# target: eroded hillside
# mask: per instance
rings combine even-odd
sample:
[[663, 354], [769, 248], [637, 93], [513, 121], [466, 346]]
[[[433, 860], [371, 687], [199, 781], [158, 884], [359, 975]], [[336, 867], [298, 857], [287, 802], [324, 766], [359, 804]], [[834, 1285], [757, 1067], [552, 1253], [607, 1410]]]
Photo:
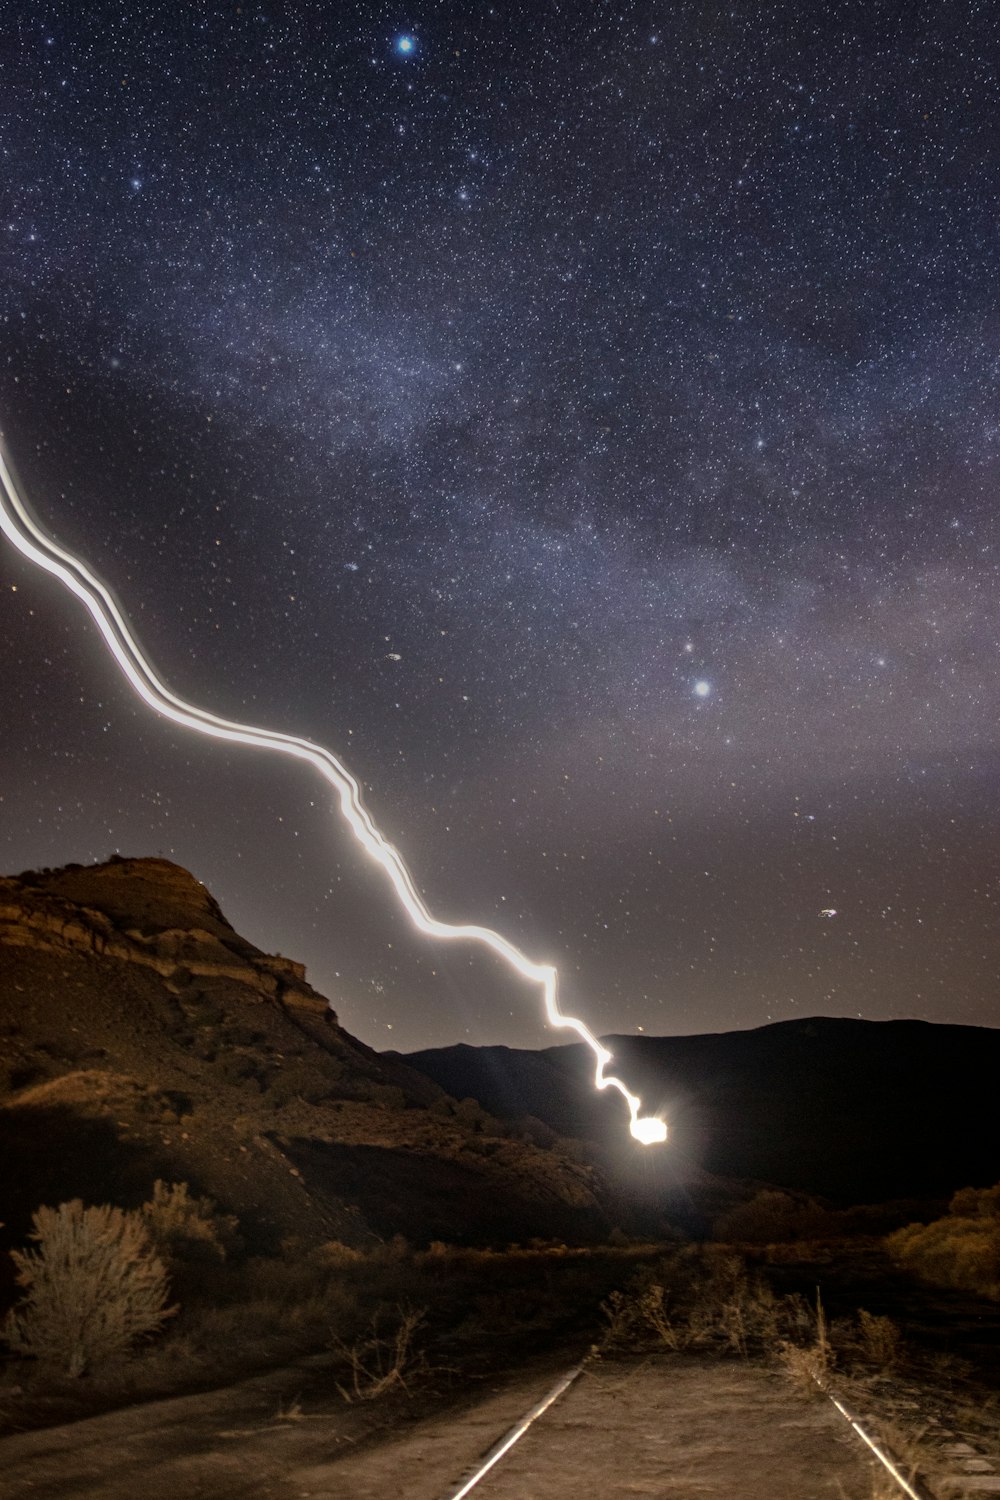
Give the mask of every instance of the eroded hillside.
[[402, 1234], [412, 1240], [502, 1240], [537, 1235], [585, 1236], [604, 1226], [594, 1173], [552, 1138], [531, 1142], [468, 1103], [458, 1105], [423, 1075], [371, 1051], [343, 1030], [329, 1002], [309, 987], [302, 965], [261, 951], [234, 931], [207, 890], [187, 871], [163, 859], [114, 859], [104, 864], [0, 878], [0, 1019], [3, 1065], [0, 1093], [0, 1148], [9, 1164], [0, 1213], [11, 1241], [23, 1237], [33, 1207], [74, 1196], [129, 1205], [143, 1200], [156, 1177], [186, 1181], [236, 1215], [253, 1242], [266, 1249], [290, 1238], [336, 1238], [355, 1243]]

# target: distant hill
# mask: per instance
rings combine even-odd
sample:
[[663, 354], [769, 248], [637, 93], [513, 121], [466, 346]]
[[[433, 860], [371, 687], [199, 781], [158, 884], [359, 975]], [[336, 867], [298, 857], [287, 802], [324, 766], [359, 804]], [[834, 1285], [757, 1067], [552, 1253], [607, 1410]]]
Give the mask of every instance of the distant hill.
[[[820, 1018], [772, 1024], [756, 1030], [672, 1038], [606, 1037], [618, 1068], [650, 1109], [663, 1112], [671, 1127], [671, 1140], [646, 1175], [665, 1172], [664, 1159], [673, 1156], [677, 1170], [700, 1170], [726, 1178], [754, 1179], [847, 1203], [947, 1195], [962, 1185], [986, 1185], [1000, 1180], [1000, 1030], [902, 1020], [883, 1022]], [[457, 1097], [471, 1096], [500, 1118], [534, 1115], [562, 1133], [614, 1145], [623, 1128], [620, 1101], [589, 1089], [593, 1059], [582, 1045], [560, 1046], [537, 1051], [461, 1046], [412, 1053], [401, 1059]]]
[[370, 1050], [343, 1030], [329, 1004], [308, 985], [302, 965], [261, 951], [234, 931], [207, 890], [189, 872], [163, 859], [117, 859], [0, 879], [0, 1245], [22, 1240], [34, 1207], [75, 1197], [132, 1206], [148, 1197], [155, 1178], [185, 1182], [239, 1216], [249, 1242], [266, 1251], [291, 1238], [308, 1243], [334, 1238], [357, 1244], [401, 1234], [414, 1242], [514, 1240], [538, 1236], [586, 1237], [607, 1229], [594, 1170], [544, 1132], [534, 1144], [468, 1105], [459, 1107], [422, 1073]]

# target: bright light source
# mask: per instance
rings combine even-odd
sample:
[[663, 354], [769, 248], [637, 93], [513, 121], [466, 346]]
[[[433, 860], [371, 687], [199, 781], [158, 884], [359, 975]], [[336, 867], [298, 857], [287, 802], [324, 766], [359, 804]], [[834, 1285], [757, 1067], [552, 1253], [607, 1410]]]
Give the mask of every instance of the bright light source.
[[647, 1145], [661, 1143], [666, 1140], [668, 1132], [665, 1123], [656, 1117], [648, 1116], [633, 1117], [630, 1128], [632, 1136], [642, 1144]]

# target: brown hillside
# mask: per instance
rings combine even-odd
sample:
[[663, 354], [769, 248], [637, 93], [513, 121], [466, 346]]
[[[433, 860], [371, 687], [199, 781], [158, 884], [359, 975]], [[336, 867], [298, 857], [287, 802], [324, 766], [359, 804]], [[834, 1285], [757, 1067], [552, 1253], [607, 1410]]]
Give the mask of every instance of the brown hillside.
[[6, 1163], [0, 1204], [1, 1234], [19, 1241], [34, 1207], [75, 1196], [129, 1206], [146, 1198], [156, 1177], [186, 1181], [238, 1216], [251, 1243], [268, 1249], [289, 1238], [359, 1242], [401, 1234], [412, 1240], [506, 1240], [538, 1235], [585, 1236], [604, 1225], [591, 1172], [557, 1146], [545, 1150], [513, 1136], [472, 1105], [455, 1105], [435, 1084], [396, 1060], [380, 1057], [344, 1031], [327, 1001], [308, 985], [302, 965], [261, 951], [234, 931], [207, 890], [188, 871], [161, 859], [114, 859], [104, 864], [0, 878], [0, 1151]]

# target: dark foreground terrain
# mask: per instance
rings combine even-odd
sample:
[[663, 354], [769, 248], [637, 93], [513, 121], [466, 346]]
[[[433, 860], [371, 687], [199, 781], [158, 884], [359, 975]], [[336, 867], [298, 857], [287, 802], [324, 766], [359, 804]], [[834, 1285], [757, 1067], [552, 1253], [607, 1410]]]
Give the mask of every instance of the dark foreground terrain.
[[[584, 1484], [607, 1496], [692, 1494], [758, 1500], [888, 1500], [895, 1492], [846, 1421], [819, 1389], [814, 1374], [942, 1500], [1000, 1491], [1000, 1427], [988, 1353], [998, 1347], [1000, 1311], [973, 1299], [934, 1294], [902, 1278], [876, 1245], [759, 1250], [748, 1262], [725, 1246], [610, 1252], [524, 1251], [514, 1258], [456, 1251], [398, 1266], [397, 1284], [427, 1296], [427, 1318], [396, 1378], [373, 1391], [342, 1344], [219, 1389], [86, 1416], [78, 1394], [49, 1395], [44, 1429], [13, 1431], [0, 1441], [5, 1497], [172, 1497], [182, 1492], [217, 1500], [238, 1496], [336, 1495], [343, 1500], [370, 1500], [397, 1492], [408, 1500], [443, 1500], [554, 1383], [582, 1360], [583, 1374], [475, 1491], [494, 1500], [575, 1500]], [[891, 1305], [911, 1322], [902, 1328], [877, 1311], [866, 1328], [851, 1300], [861, 1290], [875, 1309]], [[30, 1422], [31, 1406], [8, 1386], [5, 1414]], [[955, 1351], [969, 1327], [979, 1330], [967, 1349], [983, 1359], [963, 1362]], [[810, 1301], [818, 1287], [826, 1313], [822, 1340]], [[385, 1269], [356, 1267], [355, 1275], [376, 1279]]]

